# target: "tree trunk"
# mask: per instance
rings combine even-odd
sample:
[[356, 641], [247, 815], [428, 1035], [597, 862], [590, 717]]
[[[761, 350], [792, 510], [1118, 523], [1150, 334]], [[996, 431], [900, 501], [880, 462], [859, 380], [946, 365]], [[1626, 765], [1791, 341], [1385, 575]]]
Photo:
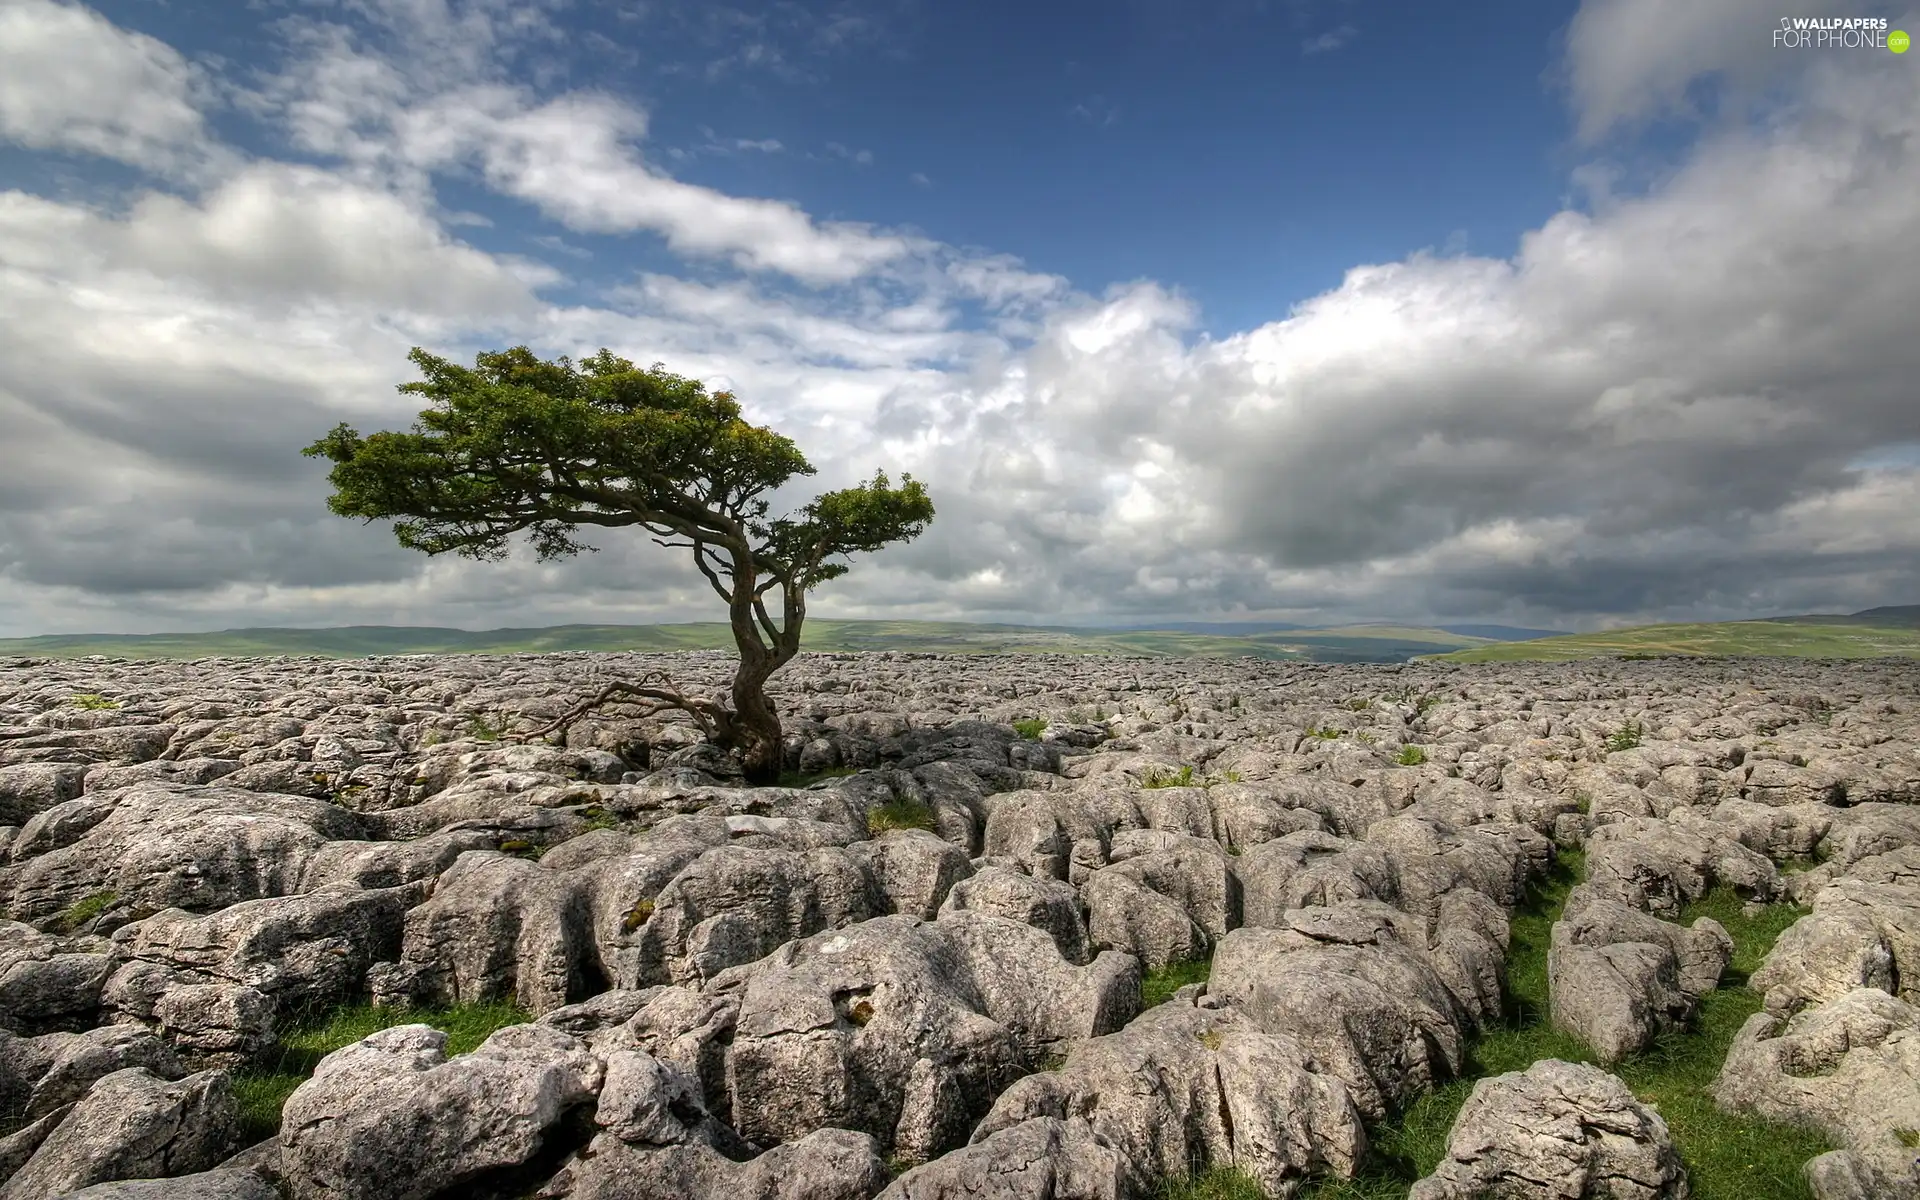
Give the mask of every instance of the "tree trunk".
[[776, 785], [782, 770], [782, 728], [777, 710], [765, 691], [765, 683], [774, 668], [769, 660], [752, 661], [752, 657], [743, 654], [732, 688], [733, 719], [731, 731], [735, 747], [741, 752], [746, 783], [756, 786]]

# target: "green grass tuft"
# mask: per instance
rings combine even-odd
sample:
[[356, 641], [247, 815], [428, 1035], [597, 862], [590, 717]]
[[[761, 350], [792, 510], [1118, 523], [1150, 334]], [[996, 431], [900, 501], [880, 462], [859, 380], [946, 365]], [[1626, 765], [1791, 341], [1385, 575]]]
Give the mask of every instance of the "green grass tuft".
[[1156, 789], [1194, 786], [1195, 772], [1191, 765], [1183, 765], [1176, 772], [1157, 767], [1151, 767], [1143, 774], [1142, 787], [1149, 789]]
[[1187, 1177], [1163, 1180], [1154, 1194], [1154, 1200], [1268, 1200], [1268, 1195], [1254, 1178], [1235, 1168], [1216, 1166]]
[[112, 891], [100, 891], [91, 894], [76, 902], [57, 916], [52, 923], [54, 930], [61, 933], [72, 933], [108, 909], [119, 897]]
[[499, 741], [503, 735], [504, 730], [496, 726], [486, 716], [476, 715], [469, 719], [466, 730], [466, 735], [475, 740], [486, 742]]
[[889, 830], [902, 829], [934, 830], [937, 825], [937, 816], [933, 809], [926, 804], [910, 800], [894, 800], [869, 811], [867, 818], [867, 826], [870, 833], [876, 836]]
[[1048, 725], [1047, 719], [1042, 717], [1012, 721], [1012, 728], [1023, 738], [1027, 740], [1038, 740]]
[[1401, 749], [1396, 759], [1397, 764], [1404, 766], [1417, 766], [1425, 764], [1428, 759], [1424, 748], [1418, 745], [1405, 745]]
[[449, 1057], [474, 1050], [499, 1028], [531, 1021], [532, 1017], [512, 1003], [500, 1002], [429, 1009], [410, 1009], [352, 1005], [294, 1022], [258, 1064], [234, 1074], [232, 1081], [249, 1145], [277, 1133], [283, 1104], [326, 1055], [381, 1030], [402, 1024], [427, 1024], [448, 1034], [445, 1050]]
[[1142, 1008], [1150, 1008], [1169, 1001], [1178, 989], [1190, 984], [1207, 982], [1210, 972], [1210, 959], [1172, 963], [1145, 974], [1142, 983]]
[[1641, 743], [1644, 732], [1642, 724], [1637, 721], [1627, 721], [1606, 739], [1606, 749], [1610, 752], [1629, 750], [1638, 747]]
[[70, 698], [70, 702], [80, 709], [93, 711], [117, 709], [121, 707], [120, 702], [112, 700], [98, 694], [75, 694]]

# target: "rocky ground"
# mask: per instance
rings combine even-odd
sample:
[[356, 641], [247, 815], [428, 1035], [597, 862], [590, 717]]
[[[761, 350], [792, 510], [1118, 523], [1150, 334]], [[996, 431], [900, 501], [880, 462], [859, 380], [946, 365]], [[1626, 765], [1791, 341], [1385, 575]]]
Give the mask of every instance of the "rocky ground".
[[[563, 746], [515, 742], [609, 680], [664, 668], [696, 687], [726, 678], [724, 654], [159, 662], [0, 660], [0, 1200], [504, 1197], [733, 1200], [1143, 1197], [1187, 1174], [1230, 1167], [1276, 1197], [1361, 1167], [1371, 1136], [1427, 1090], [1469, 1069], [1473, 1041], [1503, 1017], [1510, 915], [1565, 850], [1584, 848], [1586, 871], [1551, 931], [1552, 1021], [1613, 1063], [1687, 1027], [1698, 1002], [1722, 983], [1733, 945], [1721, 924], [1673, 919], [1715, 888], [1808, 907], [1750, 979], [1765, 1004], [1738, 1033], [1712, 1092], [1723, 1109], [1819, 1131], [1834, 1148], [1806, 1168], [1821, 1198], [1920, 1197], [1920, 668], [1909, 662], [1665, 661], [1493, 666], [1306, 666], [1263, 662], [882, 654], [806, 656], [776, 679], [796, 787], [748, 788], [684, 725], [605, 713], [573, 726]], [[1418, 1196], [1684, 1197], [1687, 1168], [1660, 1113], [1600, 1066], [1551, 1061], [1478, 1083]], [[251, 1144], [242, 1094], [294, 1029], [367, 1002], [430, 1013], [511, 1004], [520, 1017], [463, 1054], [428, 1024], [396, 1024], [325, 1055], [286, 1100], [277, 1135]], [[1142, 1011], [1142, 976], [1204, 961], [1205, 979]]]

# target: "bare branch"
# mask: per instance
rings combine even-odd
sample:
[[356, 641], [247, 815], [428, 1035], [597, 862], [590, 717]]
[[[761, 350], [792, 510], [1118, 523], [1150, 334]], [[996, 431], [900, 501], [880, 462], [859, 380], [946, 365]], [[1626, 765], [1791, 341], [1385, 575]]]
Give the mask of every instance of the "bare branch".
[[577, 704], [547, 726], [519, 736], [524, 740], [543, 738], [557, 731], [564, 737], [573, 724], [620, 696], [636, 696], [652, 702], [641, 715], [648, 716], [669, 709], [683, 711], [690, 716], [706, 738], [713, 739], [731, 726], [732, 714], [716, 701], [687, 695], [663, 672], [651, 672], [638, 683], [616, 681], [609, 684], [595, 697]]

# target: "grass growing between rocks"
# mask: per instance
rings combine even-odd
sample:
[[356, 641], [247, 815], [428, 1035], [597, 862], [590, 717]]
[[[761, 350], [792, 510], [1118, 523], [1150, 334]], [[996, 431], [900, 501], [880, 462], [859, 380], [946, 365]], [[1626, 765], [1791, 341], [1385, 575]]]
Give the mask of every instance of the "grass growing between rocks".
[[894, 800], [870, 810], [867, 817], [868, 832], [876, 837], [889, 830], [904, 829], [933, 830], [937, 828], [937, 815], [931, 807], [923, 803], [910, 800]]
[[814, 783], [827, 779], [849, 777], [858, 773], [858, 769], [851, 767], [833, 767], [814, 772], [782, 771], [776, 785], [785, 788], [802, 789]]
[[[1811, 1196], [1802, 1173], [1803, 1162], [1832, 1147], [1819, 1134], [1719, 1111], [1708, 1092], [1742, 1023], [1761, 1007], [1761, 999], [1744, 985], [1779, 935], [1807, 911], [1788, 904], [1765, 906], [1749, 917], [1740, 897], [1724, 887], [1684, 909], [1682, 925], [1704, 916], [1720, 921], [1734, 940], [1734, 955], [1718, 989], [1703, 999], [1691, 1028], [1661, 1038], [1647, 1050], [1610, 1068], [1666, 1121], [1687, 1169], [1693, 1200], [1802, 1200]], [[1551, 927], [1584, 869], [1583, 854], [1563, 851], [1552, 873], [1533, 887], [1525, 903], [1512, 916], [1508, 965], [1509, 1019], [1473, 1042], [1464, 1076], [1424, 1095], [1389, 1124], [1370, 1131], [1375, 1143], [1355, 1180], [1317, 1179], [1297, 1193], [1304, 1200], [1397, 1200], [1442, 1160], [1451, 1126], [1479, 1078], [1521, 1070], [1542, 1059], [1597, 1062], [1588, 1046], [1550, 1026], [1547, 966]]]
[[1144, 974], [1142, 982], [1142, 1010], [1168, 1002], [1179, 989], [1190, 984], [1207, 982], [1210, 971], [1210, 959], [1172, 963]]
[[324, 1056], [383, 1029], [404, 1024], [427, 1024], [448, 1034], [445, 1050], [449, 1057], [474, 1050], [497, 1029], [533, 1020], [530, 1015], [511, 1003], [489, 1003], [430, 1009], [405, 1009], [361, 1004], [344, 1007], [300, 1021], [285, 1030], [259, 1065], [234, 1074], [233, 1085], [249, 1144], [270, 1136], [279, 1130], [282, 1106], [295, 1089], [310, 1076]]

